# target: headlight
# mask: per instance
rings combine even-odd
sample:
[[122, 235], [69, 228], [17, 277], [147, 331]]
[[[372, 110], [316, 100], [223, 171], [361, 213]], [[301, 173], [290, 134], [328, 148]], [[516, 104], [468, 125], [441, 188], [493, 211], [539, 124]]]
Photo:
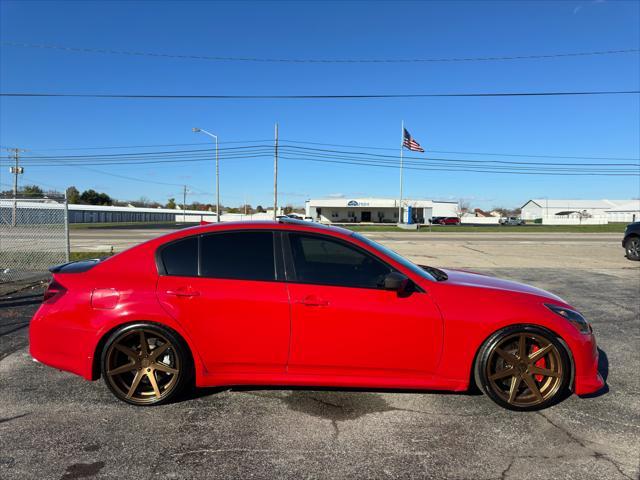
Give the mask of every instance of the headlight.
[[592, 332], [590, 325], [582, 315], [576, 311], [556, 305], [550, 304], [545, 304], [545, 306], [558, 315], [569, 321], [571, 323], [582, 333], [588, 334]]

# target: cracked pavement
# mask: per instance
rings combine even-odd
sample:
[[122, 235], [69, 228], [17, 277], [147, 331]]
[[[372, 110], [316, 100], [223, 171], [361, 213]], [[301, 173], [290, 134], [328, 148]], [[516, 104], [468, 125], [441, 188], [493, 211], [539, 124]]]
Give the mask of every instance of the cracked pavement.
[[[490, 259], [500, 266], [477, 267], [478, 253], [463, 247], [456, 250], [456, 264], [468, 265], [475, 270], [528, 283], [553, 291], [580, 309], [592, 323], [601, 349], [601, 371], [607, 380], [608, 390], [588, 398], [569, 397], [562, 403], [540, 412], [519, 413], [503, 410], [480, 394], [314, 389], [243, 388], [202, 390], [177, 403], [153, 408], [138, 408], [116, 401], [101, 381], [89, 382], [34, 362], [28, 356], [26, 325], [39, 303], [40, 289], [26, 290], [0, 300], [0, 479], [149, 478], [186, 479], [211, 478], [340, 478], [537, 479], [638, 479], [640, 474], [640, 378], [637, 373], [640, 366], [640, 263], [625, 261], [618, 245], [604, 246], [591, 242], [579, 248], [584, 255], [593, 245], [600, 257], [592, 263], [587, 255], [573, 261], [571, 268], [552, 268], [548, 264], [523, 266], [510, 264], [510, 257]], [[398, 249], [416, 258], [432, 255], [431, 244], [418, 238]], [[550, 244], [521, 246], [521, 255], [552, 262]], [[473, 248], [486, 252], [487, 246], [466, 241]], [[446, 266], [447, 260], [430, 264]]]

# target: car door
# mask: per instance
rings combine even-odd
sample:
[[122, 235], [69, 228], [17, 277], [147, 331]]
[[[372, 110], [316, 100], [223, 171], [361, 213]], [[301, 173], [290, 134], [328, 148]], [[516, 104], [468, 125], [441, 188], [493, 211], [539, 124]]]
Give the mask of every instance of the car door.
[[290, 328], [289, 300], [286, 286], [277, 273], [273, 231], [249, 231], [241, 230], [206, 234], [186, 238], [165, 246], [159, 252], [161, 272], [157, 286], [157, 295], [164, 308], [184, 326], [191, 336], [208, 370], [214, 373], [284, 373], [288, 355]]
[[307, 374], [329, 374], [371, 376], [414, 376], [433, 371], [440, 352], [441, 318], [438, 309], [428, 295], [417, 287], [404, 294], [382, 289], [383, 279], [393, 268], [359, 246], [332, 236], [289, 232], [284, 240], [287, 262], [292, 319], [291, 346], [288, 368], [288, 373]]

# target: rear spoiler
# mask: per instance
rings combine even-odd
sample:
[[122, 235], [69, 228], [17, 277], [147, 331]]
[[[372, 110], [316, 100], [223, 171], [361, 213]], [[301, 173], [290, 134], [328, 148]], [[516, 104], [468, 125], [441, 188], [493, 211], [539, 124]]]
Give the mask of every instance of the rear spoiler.
[[94, 258], [96, 259], [91, 259], [74, 261], [61, 264], [50, 267], [49, 270], [52, 273], [82, 273], [87, 271], [91, 269], [103, 260], [103, 258]]

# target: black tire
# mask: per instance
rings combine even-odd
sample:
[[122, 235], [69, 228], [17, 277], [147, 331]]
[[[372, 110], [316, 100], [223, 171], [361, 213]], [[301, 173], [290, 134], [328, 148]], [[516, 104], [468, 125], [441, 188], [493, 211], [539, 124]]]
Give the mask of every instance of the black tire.
[[628, 238], [625, 242], [625, 250], [627, 259], [636, 261], [640, 261], [640, 237], [637, 236], [633, 236]]
[[[539, 327], [528, 325], [514, 325], [503, 329], [490, 336], [479, 349], [474, 366], [474, 378], [477, 386], [493, 401], [504, 408], [517, 411], [531, 411], [544, 409], [564, 399], [569, 393], [569, 387], [572, 376], [572, 363], [564, 344], [553, 332]], [[524, 348], [519, 345], [522, 337]], [[522, 350], [525, 355], [519, 355]], [[542, 355], [535, 353], [541, 351]]]
[[[101, 372], [106, 385], [119, 400], [138, 406], [148, 406], [164, 404], [173, 400], [182, 393], [192, 378], [193, 366], [185, 341], [173, 330], [157, 324], [146, 322], [136, 322], [117, 329], [109, 337], [105, 343], [101, 356]], [[147, 348], [143, 348], [143, 339]]]

